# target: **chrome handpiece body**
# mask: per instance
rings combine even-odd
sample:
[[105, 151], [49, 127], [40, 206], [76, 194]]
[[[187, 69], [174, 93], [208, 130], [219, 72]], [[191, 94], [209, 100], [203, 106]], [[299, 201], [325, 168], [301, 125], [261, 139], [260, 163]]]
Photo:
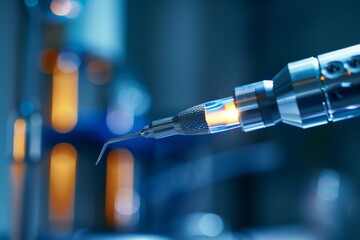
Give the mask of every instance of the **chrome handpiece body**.
[[239, 121], [243, 130], [247, 132], [274, 125], [280, 122], [303, 128], [307, 128], [321, 125], [333, 121], [337, 121], [358, 116], [360, 115], [360, 45], [356, 45], [351, 47], [290, 63], [271, 80], [267, 80], [244, 86], [235, 88], [234, 95], [234, 101], [236, 106], [239, 111]]
[[360, 44], [354, 46], [287, 64], [272, 80], [266, 80], [235, 88], [233, 96], [204, 103], [193, 107], [179, 113], [175, 116], [154, 121], [141, 131], [109, 140], [104, 145], [97, 162], [100, 160], [108, 144], [140, 136], [148, 138], [162, 138], [174, 135], [198, 135], [216, 133], [239, 127], [246, 132], [272, 126], [281, 122], [303, 128], [308, 128], [353, 117], [360, 116]]

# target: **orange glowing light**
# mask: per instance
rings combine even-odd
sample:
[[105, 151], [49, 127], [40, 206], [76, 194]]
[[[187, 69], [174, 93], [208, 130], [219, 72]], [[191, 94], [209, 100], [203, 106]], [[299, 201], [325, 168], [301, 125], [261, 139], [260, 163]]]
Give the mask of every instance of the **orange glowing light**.
[[12, 190], [11, 188], [12, 198], [11, 200], [12, 204], [12, 238], [10, 239], [21, 239], [22, 228], [23, 210], [24, 181], [25, 169], [26, 171], [25, 166], [23, 162], [15, 162], [11, 167], [11, 178]]
[[205, 116], [206, 120], [207, 123], [209, 127], [221, 125], [238, 124], [239, 122], [239, 113], [233, 102], [229, 102], [224, 104], [222, 108], [216, 111], [206, 112]]
[[128, 150], [122, 149], [118, 149], [110, 152], [107, 159], [106, 178], [106, 191], [105, 210], [105, 214], [106, 220], [109, 225], [116, 226], [123, 225], [129, 222], [130, 219], [133, 212], [133, 188], [134, 162], [133, 155]]
[[43, 72], [48, 73], [53, 73], [54, 70], [56, 65], [56, 61], [58, 56], [58, 51], [57, 51], [54, 49], [44, 49], [42, 53], [40, 59], [40, 67]]
[[323, 76], [321, 76], [320, 79], [321, 81], [325, 81], [325, 77]]
[[66, 72], [58, 68], [57, 68], [53, 75], [52, 98], [52, 106], [51, 119], [52, 125], [56, 131], [64, 133], [64, 132], [68, 132], [74, 128], [77, 122], [78, 106], [78, 70], [70, 72]]
[[75, 185], [76, 175], [76, 171], [77, 151], [71, 144], [62, 143], [57, 145], [52, 149], [50, 161], [50, 171], [49, 194], [49, 217], [52, 223], [55, 227], [59, 227], [65, 229], [71, 228], [73, 220], [74, 210]]
[[13, 146], [13, 159], [16, 161], [23, 161], [25, 156], [26, 146], [26, 123], [24, 119], [17, 119], [14, 124]]

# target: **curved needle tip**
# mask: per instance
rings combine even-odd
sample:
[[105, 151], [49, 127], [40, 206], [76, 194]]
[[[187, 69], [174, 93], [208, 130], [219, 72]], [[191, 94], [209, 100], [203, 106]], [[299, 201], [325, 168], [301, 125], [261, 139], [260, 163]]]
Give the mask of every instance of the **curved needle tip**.
[[100, 153], [96, 162], [95, 165], [97, 165], [101, 159], [106, 149], [109, 144], [117, 142], [126, 140], [137, 137], [141, 135], [141, 131], [137, 131], [139, 132], [136, 132], [128, 134], [115, 138], [109, 140], [105, 142]]
[[105, 142], [98, 157], [96, 162], [95, 165], [97, 165], [101, 159], [109, 143], [107, 142], [109, 141]]

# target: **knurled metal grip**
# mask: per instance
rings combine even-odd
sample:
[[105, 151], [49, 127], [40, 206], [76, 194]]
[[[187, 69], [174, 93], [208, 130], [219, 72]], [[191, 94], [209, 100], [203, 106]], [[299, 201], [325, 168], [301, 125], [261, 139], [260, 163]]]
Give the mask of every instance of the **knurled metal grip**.
[[208, 134], [211, 132], [210, 131], [205, 118], [205, 111], [204, 104], [200, 104], [200, 105], [195, 106], [181, 112], [177, 115], [178, 123], [180, 127], [181, 132], [180, 130], [179, 134], [184, 135], [199, 135]]

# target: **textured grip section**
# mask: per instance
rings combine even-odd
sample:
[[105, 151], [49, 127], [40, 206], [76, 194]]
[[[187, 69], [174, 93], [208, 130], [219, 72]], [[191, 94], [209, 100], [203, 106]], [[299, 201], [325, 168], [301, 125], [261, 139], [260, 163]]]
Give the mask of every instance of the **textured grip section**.
[[211, 133], [205, 118], [205, 109], [203, 104], [202, 104], [195, 106], [179, 113], [177, 116], [178, 123], [180, 126], [181, 131], [180, 134], [185, 135], [200, 135], [209, 134]]

